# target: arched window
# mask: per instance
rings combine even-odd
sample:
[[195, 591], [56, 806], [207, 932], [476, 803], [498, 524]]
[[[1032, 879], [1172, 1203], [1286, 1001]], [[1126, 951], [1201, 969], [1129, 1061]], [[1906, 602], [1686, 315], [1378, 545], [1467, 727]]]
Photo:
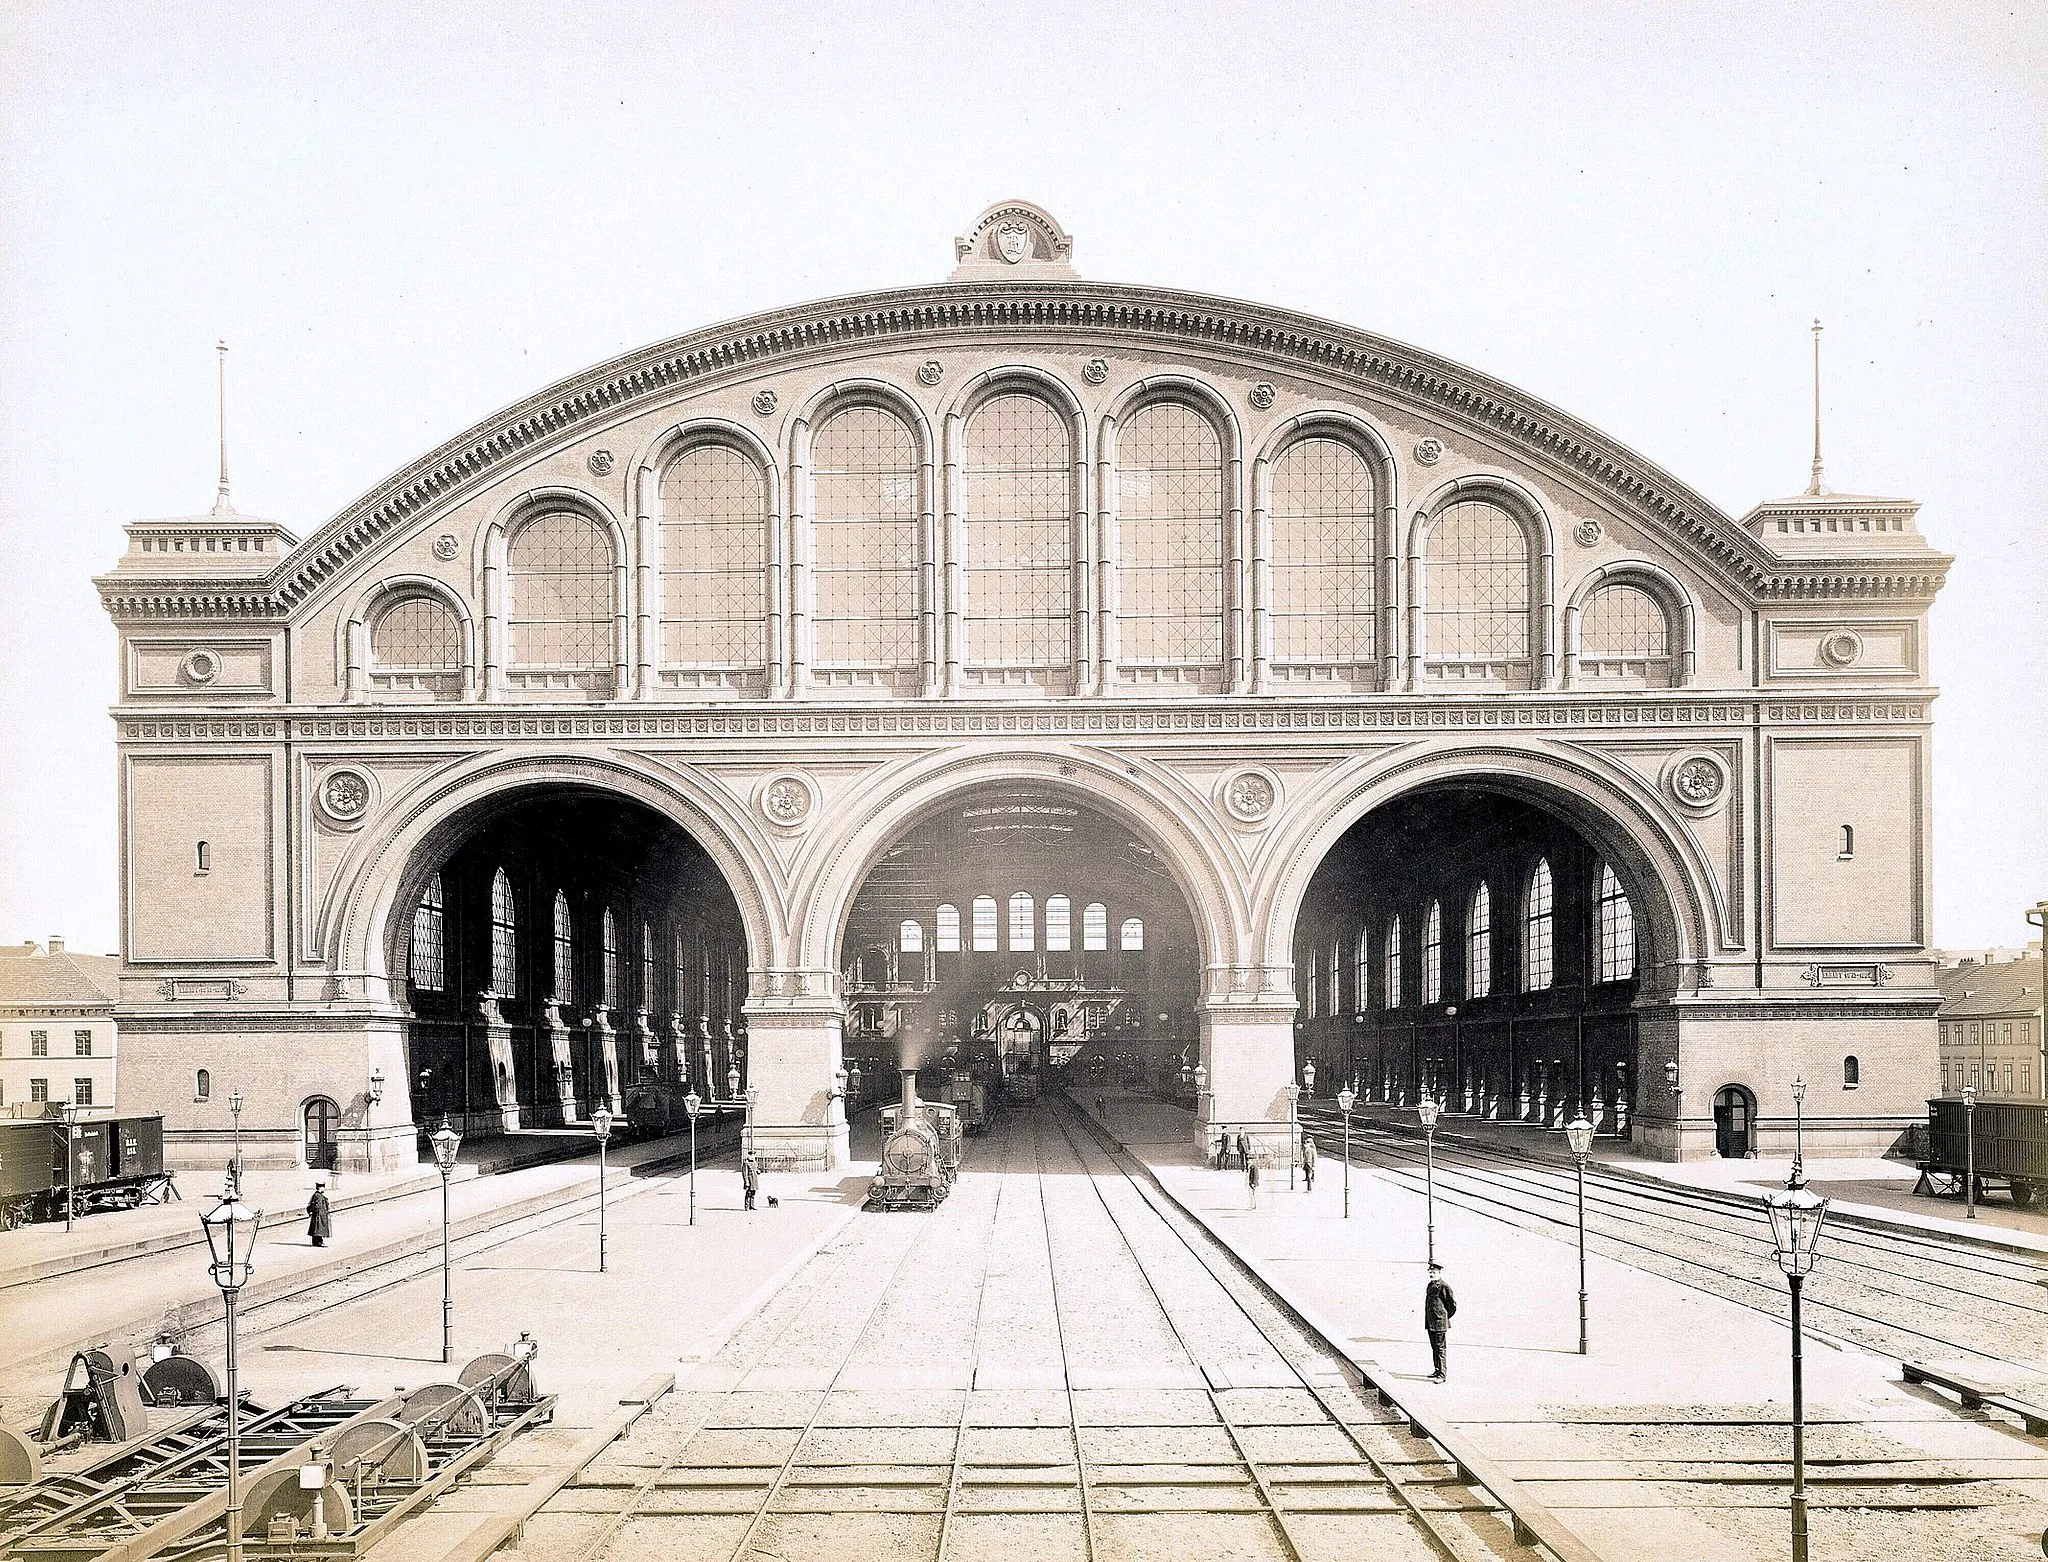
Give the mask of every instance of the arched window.
[[1484, 998], [1490, 994], [1492, 969], [1491, 899], [1489, 885], [1482, 879], [1474, 889], [1468, 908], [1466, 939], [1466, 996], [1473, 999]]
[[958, 909], [950, 904], [941, 904], [936, 908], [935, 919], [936, 941], [936, 953], [956, 953], [960, 951], [960, 922]]
[[1524, 991], [1547, 990], [1553, 983], [1554, 952], [1553, 877], [1547, 859], [1539, 858], [1530, 875], [1524, 902], [1522, 953], [1522, 986]]
[[1120, 949], [1124, 952], [1135, 952], [1142, 951], [1144, 947], [1144, 925], [1142, 919], [1133, 917], [1123, 921], [1120, 931]]
[[1362, 926], [1356, 935], [1353, 964], [1353, 1012], [1362, 1015], [1369, 1005], [1370, 940], [1366, 929]]
[[657, 1008], [657, 986], [655, 952], [655, 936], [652, 924], [643, 920], [640, 929], [640, 984], [638, 996], [638, 1005], [651, 1011]]
[[516, 998], [518, 991], [518, 973], [516, 907], [512, 889], [506, 872], [501, 868], [494, 872], [490, 897], [491, 929], [491, 991], [499, 996]]
[[1341, 972], [1341, 942], [1333, 940], [1330, 947], [1328, 969], [1329, 977], [1328, 1014], [1332, 1017], [1339, 1017], [1344, 1012]]
[[1615, 583], [1598, 588], [1586, 599], [1580, 611], [1578, 672], [1581, 679], [1634, 687], [1669, 687], [1672, 682], [1671, 626], [1664, 605], [1652, 593], [1632, 584]]
[[1430, 665], [1446, 664], [1449, 676], [1505, 676], [1511, 668], [1524, 668], [1530, 653], [1530, 560], [1528, 539], [1519, 521], [1500, 504], [1474, 498], [1449, 505], [1433, 521], [1427, 531], [1425, 652]]
[[818, 431], [812, 448], [815, 664], [820, 668], [888, 674], [915, 669], [919, 662], [918, 457], [912, 433], [899, 417], [881, 408], [854, 406], [831, 416]]
[[1400, 1009], [1403, 1001], [1403, 933], [1401, 917], [1395, 916], [1389, 920], [1385, 934], [1384, 971], [1384, 1009]]
[[620, 1005], [619, 947], [616, 917], [612, 910], [606, 907], [601, 916], [601, 981], [600, 988], [602, 1005], [615, 1009]]
[[1272, 466], [1270, 507], [1272, 660], [1281, 664], [1361, 666], [1375, 660], [1378, 557], [1375, 542], [1375, 493], [1370, 470], [1352, 447], [1334, 438], [1307, 438], [1290, 446]]
[[602, 687], [613, 666], [614, 562], [610, 538], [598, 522], [580, 513], [558, 512], [539, 516], [520, 527], [509, 543], [507, 560], [511, 583], [509, 671], [530, 674], [526, 686], [548, 687], [548, 675], [568, 675], [578, 687]]
[[1320, 989], [1320, 962], [1318, 950], [1312, 948], [1307, 951], [1305, 997], [1305, 1018], [1312, 1019], [1318, 1018]]
[[1083, 920], [1083, 952], [1106, 951], [1108, 947], [1108, 923], [1106, 907], [1101, 903], [1090, 903], [1084, 907]]
[[972, 903], [973, 926], [971, 931], [974, 952], [994, 952], [997, 948], [997, 907], [993, 897], [981, 896], [974, 899]]
[[744, 453], [721, 444], [701, 444], [686, 451], [663, 470], [660, 493], [662, 658], [668, 665], [715, 669], [757, 669], [765, 664], [767, 485], [760, 467]]
[[1440, 902], [1432, 901], [1427, 910], [1423, 935], [1422, 1003], [1426, 1005], [1438, 1003], [1442, 997], [1442, 922]]
[[1222, 609], [1224, 488], [1219, 438], [1209, 421], [1185, 403], [1161, 402], [1143, 408], [1129, 419], [1119, 435], [1116, 539], [1118, 660], [1132, 668], [1215, 668], [1222, 662]]
[[1071, 534], [1073, 525], [1072, 460], [1068, 427], [1054, 408], [1035, 395], [1012, 393], [992, 397], [975, 412], [966, 429], [965, 450], [967, 464], [965, 658], [974, 666], [1062, 671], [1072, 664]]
[[445, 990], [445, 913], [443, 881], [437, 872], [430, 877], [414, 910], [412, 922], [409, 965], [412, 988], [420, 991], [439, 992]]
[[1843, 1061], [1843, 1085], [1846, 1090], [1860, 1087], [1860, 1062], [1856, 1055], [1847, 1055]]
[[1009, 898], [1008, 948], [1014, 952], [1029, 952], [1035, 950], [1035, 901], [1028, 893], [1016, 892]]
[[1045, 911], [1045, 947], [1048, 952], [1067, 952], [1071, 950], [1071, 913], [1069, 897], [1062, 895], [1056, 895], [1048, 898]]
[[899, 953], [924, 953], [925, 944], [922, 925], [917, 920], [903, 920], [899, 926]]
[[1598, 980], [1603, 983], [1633, 979], [1636, 972], [1636, 942], [1632, 905], [1610, 864], [1602, 863], [1598, 877], [1595, 910]]
[[211, 1081], [210, 1070], [202, 1068], [195, 1072], [195, 1100], [199, 1102], [209, 1101], [211, 1094]]
[[369, 625], [370, 674], [379, 687], [425, 689], [444, 699], [459, 698], [464, 660], [462, 630], [457, 618], [445, 603], [429, 595], [403, 595], [382, 608]]
[[573, 1003], [575, 996], [574, 930], [569, 906], [564, 894], [558, 890], [553, 903], [553, 998], [564, 1003]]

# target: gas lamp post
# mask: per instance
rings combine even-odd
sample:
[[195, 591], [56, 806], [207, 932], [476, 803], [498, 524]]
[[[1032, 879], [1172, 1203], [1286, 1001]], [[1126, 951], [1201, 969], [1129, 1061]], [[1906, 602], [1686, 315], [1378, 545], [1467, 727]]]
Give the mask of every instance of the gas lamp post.
[[608, 1271], [605, 1190], [608, 1140], [614, 1118], [608, 1108], [600, 1106], [592, 1113], [591, 1120], [599, 1144], [600, 1158], [599, 1197], [599, 1240], [600, 1274]]
[[230, 1094], [228, 1102], [233, 1126], [233, 1144], [232, 1171], [238, 1182], [242, 1166], [240, 1130], [240, 1118], [244, 1105], [244, 1097], [241, 1089], [234, 1089]]
[[450, 1181], [462, 1137], [444, 1113], [443, 1124], [429, 1138], [442, 1183], [442, 1215], [443, 1331], [442, 1362], [452, 1362], [452, 1298], [450, 1256]]
[[78, 1107], [74, 1099], [59, 1104], [59, 1110], [64, 1129], [66, 1191], [65, 1218], [67, 1234], [74, 1229], [75, 1193], [77, 1178], [77, 1167], [75, 1147], [75, 1129]]
[[1965, 1180], [1966, 1218], [1976, 1219], [1975, 1202], [1974, 1147], [1974, 1111], [1978, 1087], [1973, 1083], [1964, 1086], [1962, 1093], [1965, 1107], [1966, 1137], [1966, 1176]]
[[239, 1460], [240, 1446], [236, 1309], [238, 1294], [248, 1282], [261, 1213], [241, 1203], [236, 1178], [229, 1177], [219, 1201], [200, 1218], [210, 1253], [210, 1276], [223, 1295], [225, 1321], [228, 1478], [226, 1516], [228, 1562], [243, 1562], [242, 1510]]
[[1795, 1104], [1795, 1149], [1790, 1176], [1787, 1186], [1794, 1189], [1803, 1187], [1805, 1182], [1803, 1164], [1803, 1103], [1808, 1089], [1803, 1077], [1794, 1078], [1792, 1092]]
[[1575, 1162], [1577, 1183], [1577, 1210], [1579, 1277], [1579, 1355], [1588, 1355], [1585, 1198], [1585, 1169], [1594, 1134], [1592, 1125], [1582, 1113], [1565, 1129], [1568, 1146]]
[[1356, 1095], [1350, 1087], [1341, 1088], [1336, 1099], [1343, 1119], [1344, 1147], [1343, 1191], [1343, 1217], [1349, 1219], [1349, 1179], [1350, 1157], [1349, 1149], [1351, 1113], [1356, 1102]]
[[735, 1062], [730, 1064], [726, 1074], [726, 1081], [728, 1088], [728, 1095], [726, 1099], [729, 1104], [737, 1105], [740, 1101], [741, 1074], [738, 1066]]
[[1792, 1562], [1808, 1562], [1808, 1535], [1804, 1456], [1803, 1352], [1801, 1313], [1801, 1282], [1812, 1269], [1828, 1201], [1800, 1186], [1765, 1196], [1777, 1263], [1788, 1278], [1791, 1302], [1792, 1357], [1793, 1478], [1791, 1498]]
[[1426, 1135], [1427, 1261], [1434, 1264], [1434, 1200], [1433, 1177], [1433, 1139], [1440, 1112], [1440, 1106], [1433, 1096], [1425, 1095], [1418, 1106], [1418, 1116]]
[[1316, 1074], [1316, 1069], [1312, 1058], [1304, 1061], [1303, 1072], [1303, 1093], [1312, 1098], [1314, 1094], [1314, 1085]]
[[689, 1225], [695, 1226], [695, 1184], [697, 1160], [697, 1121], [703, 1102], [693, 1089], [685, 1096], [684, 1105], [689, 1122], [690, 1140], [689, 1208]]

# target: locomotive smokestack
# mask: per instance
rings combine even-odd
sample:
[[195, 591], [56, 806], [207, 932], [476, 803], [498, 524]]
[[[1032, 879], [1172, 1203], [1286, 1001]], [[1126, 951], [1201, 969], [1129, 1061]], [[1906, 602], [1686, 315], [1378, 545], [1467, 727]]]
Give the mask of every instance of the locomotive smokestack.
[[906, 1124], [915, 1116], [918, 1099], [916, 1085], [916, 1069], [904, 1067], [901, 1071], [902, 1079], [902, 1092], [903, 1119]]

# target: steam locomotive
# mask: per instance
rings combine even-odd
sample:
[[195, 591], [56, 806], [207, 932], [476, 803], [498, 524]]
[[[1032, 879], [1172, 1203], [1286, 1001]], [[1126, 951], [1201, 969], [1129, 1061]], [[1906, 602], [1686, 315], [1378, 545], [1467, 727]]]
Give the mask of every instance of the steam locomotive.
[[922, 1101], [917, 1094], [915, 1069], [903, 1069], [901, 1101], [882, 1108], [881, 1166], [870, 1188], [866, 1207], [872, 1210], [931, 1209], [945, 1198], [957, 1177], [961, 1156], [962, 1133], [958, 1110], [951, 1104]]

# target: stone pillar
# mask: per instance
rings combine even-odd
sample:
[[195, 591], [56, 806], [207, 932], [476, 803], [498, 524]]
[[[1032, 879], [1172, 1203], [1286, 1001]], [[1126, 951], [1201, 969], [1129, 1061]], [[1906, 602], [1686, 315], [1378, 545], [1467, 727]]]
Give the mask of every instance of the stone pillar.
[[774, 996], [750, 1000], [747, 1007], [748, 1083], [757, 1090], [751, 1140], [762, 1170], [828, 1170], [845, 1166], [850, 1159], [843, 1099], [838, 1096], [836, 1078], [841, 1065], [841, 1008], [835, 997], [804, 994], [791, 997]]
[[539, 1126], [562, 1126], [581, 1117], [582, 1111], [577, 1097], [570, 1031], [564, 1020], [559, 1000], [549, 999], [544, 1002], [537, 1030], [547, 1044], [541, 1071], [547, 1076], [536, 1080], [536, 1121]]
[[620, 1069], [617, 1045], [617, 1034], [611, 1022], [611, 1010], [600, 1004], [591, 1010], [587, 1023], [588, 1046], [587, 1055], [588, 1100], [592, 1110], [601, 1105], [616, 1114], [623, 1113], [623, 1102], [620, 1092]]
[[713, 1044], [710, 1019], [708, 1015], [698, 1015], [697, 1022], [698, 1061], [696, 1088], [701, 1098], [708, 1102], [717, 1099], [717, 1085], [714, 1074]]
[[499, 995], [487, 990], [476, 995], [476, 1020], [482, 1046], [471, 1085], [470, 1108], [464, 1115], [463, 1133], [495, 1134], [518, 1130], [522, 1113], [518, 1099], [511, 1029], [501, 1010]]
[[1205, 1155], [1212, 1153], [1217, 1132], [1245, 1133], [1272, 1163], [1285, 1168], [1291, 1130], [1289, 1087], [1293, 1081], [1295, 1003], [1290, 993], [1207, 1000], [1200, 1010], [1201, 1061], [1207, 1070], [1207, 1087], [1197, 1112], [1196, 1146]]
[[661, 1074], [658, 1031], [650, 1011], [645, 1006], [636, 1010], [631, 1030], [632, 1054], [629, 1067], [623, 1069], [625, 1078], [636, 1082], [659, 1078]]
[[686, 1088], [690, 1077], [688, 1035], [681, 1015], [671, 1015], [666, 1022], [661, 1071], [663, 1077]]

